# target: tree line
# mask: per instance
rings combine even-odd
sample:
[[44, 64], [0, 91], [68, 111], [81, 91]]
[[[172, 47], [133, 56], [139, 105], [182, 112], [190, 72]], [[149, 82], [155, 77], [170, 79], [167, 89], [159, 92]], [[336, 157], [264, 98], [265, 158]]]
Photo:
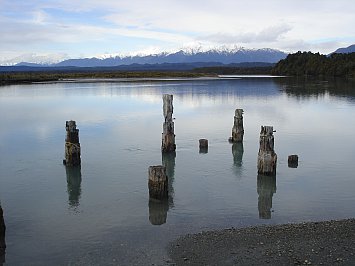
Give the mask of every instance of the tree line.
[[271, 71], [271, 74], [276, 75], [299, 76], [321, 76], [344, 77], [355, 77], [355, 53], [344, 54], [340, 54], [334, 53], [328, 56], [317, 53], [307, 52], [298, 52], [293, 54], [289, 54], [285, 59], [279, 61]]
[[186, 77], [190, 78], [207, 76], [226, 75], [242, 75], [265, 74], [293, 76], [317, 76], [340, 77], [355, 77], [355, 53], [343, 54], [339, 54], [335, 53], [328, 56], [310, 52], [298, 52], [293, 54], [289, 54], [285, 59], [281, 60], [274, 66], [264, 63], [265, 65], [254, 63], [247, 63], [231, 66], [201, 67], [186, 71], [175, 71], [171, 70], [163, 71], [105, 71], [94, 69], [80, 69], [64, 71], [42, 71], [34, 72], [30, 71], [22, 72], [0, 71], [0, 85], [18, 83], [27, 83], [45, 81], [52, 81], [64, 79], [70, 79], [87, 78], [91, 79], [100, 78], [153, 78], [176, 77]]

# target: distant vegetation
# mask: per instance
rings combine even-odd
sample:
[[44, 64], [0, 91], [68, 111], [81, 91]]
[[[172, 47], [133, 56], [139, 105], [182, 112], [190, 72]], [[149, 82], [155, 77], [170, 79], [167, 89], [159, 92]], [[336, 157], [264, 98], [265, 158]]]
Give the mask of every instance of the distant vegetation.
[[317, 53], [305, 52], [298, 52], [294, 54], [290, 54], [284, 59], [279, 61], [276, 65], [272, 70], [271, 73], [275, 75], [302, 76], [321, 76], [344, 77], [355, 77], [355, 53], [343, 54], [339, 54], [335, 53], [328, 56]]
[[80, 72], [75, 71], [73, 72], [69, 72], [37, 71], [35, 72], [0, 72], [0, 84], [4, 85], [5, 84], [28, 83], [37, 82], [55, 81], [69, 79], [98, 79], [131, 78], [171, 78], [182, 77], [191, 78], [205, 76], [211, 76], [211, 74], [198, 73], [190, 72], [167, 72], [145, 71], [138, 71], [126, 72], [122, 71], [108, 72], [88, 72], [90, 71]]
[[252, 67], [229, 67], [217, 66], [215, 67], [210, 67], [196, 68], [192, 71], [199, 73], [213, 73], [219, 75], [267, 75], [271, 74], [272, 66]]
[[[275, 64], [258, 62], [211, 66], [212, 65], [204, 65], [200, 67], [202, 63], [186, 64], [171, 64], [139, 65], [119, 66], [112, 68], [90, 68], [64, 67], [60, 68], [42, 67], [0, 67], [0, 85], [8, 84], [23, 83], [54, 81], [69, 79], [92, 79], [137, 78], [174, 78], [181, 77], [190, 78], [223, 75], [256, 75], [265, 74], [296, 76], [309, 76], [348, 77], [355, 77], [355, 53], [341, 54], [335, 53], [329, 56], [307, 52], [298, 52], [289, 56]], [[130, 68], [125, 70], [120, 68]]]

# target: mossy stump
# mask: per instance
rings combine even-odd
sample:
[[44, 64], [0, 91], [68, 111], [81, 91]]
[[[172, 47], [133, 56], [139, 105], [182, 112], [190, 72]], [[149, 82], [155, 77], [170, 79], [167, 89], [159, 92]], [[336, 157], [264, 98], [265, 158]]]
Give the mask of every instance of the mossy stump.
[[208, 140], [206, 139], [199, 139], [199, 153], [208, 153]]
[[260, 139], [260, 145], [258, 155], [258, 163], [257, 161], [258, 174], [267, 175], [275, 175], [276, 173], [277, 155], [274, 150], [274, 144], [273, 127], [271, 126], [261, 126]]
[[66, 121], [66, 129], [65, 150], [65, 160], [63, 160], [63, 164], [67, 165], [68, 166], [77, 166], [81, 165], [81, 160], [80, 156], [81, 154], [81, 150], [79, 140], [79, 129], [76, 128], [76, 122], [71, 120], [72, 121]]
[[298, 166], [298, 155], [289, 155], [288, 158], [288, 167], [291, 168], [297, 168]]
[[232, 130], [232, 137], [229, 138], [229, 141], [232, 142], [243, 142], [244, 131], [243, 120], [243, 109], [236, 109], [235, 112], [234, 120], [234, 124]]
[[156, 166], [149, 166], [148, 172], [149, 178], [148, 182], [149, 194], [150, 198], [160, 200], [169, 198], [168, 197], [168, 178], [166, 174], [166, 169], [163, 165], [160, 165]]

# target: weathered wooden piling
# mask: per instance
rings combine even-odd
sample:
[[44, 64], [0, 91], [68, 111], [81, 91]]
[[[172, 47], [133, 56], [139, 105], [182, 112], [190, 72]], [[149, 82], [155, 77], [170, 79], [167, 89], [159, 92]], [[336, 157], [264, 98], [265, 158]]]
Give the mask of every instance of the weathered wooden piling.
[[270, 219], [271, 217], [272, 202], [273, 194], [276, 193], [276, 175], [272, 176], [258, 175], [257, 178], [257, 186], [258, 200], [258, 204], [259, 218], [264, 219]]
[[276, 173], [277, 155], [274, 150], [274, 144], [273, 127], [271, 126], [261, 126], [260, 139], [260, 145], [258, 155], [258, 160], [257, 164], [258, 172], [259, 174], [268, 175], [275, 175]]
[[297, 168], [298, 166], [298, 155], [289, 155], [288, 158], [288, 167], [291, 168]]
[[199, 139], [199, 153], [208, 153], [208, 140], [206, 139]]
[[163, 96], [163, 110], [164, 120], [163, 127], [162, 140], [162, 144], [161, 148], [163, 152], [171, 152], [176, 150], [175, 139], [174, 128], [174, 124], [172, 116], [173, 112], [173, 95], [165, 94]]
[[79, 206], [79, 200], [81, 196], [81, 180], [82, 182], [81, 168], [80, 166], [76, 166], [74, 167], [66, 167], [67, 186], [67, 190], [69, 199], [69, 206], [73, 208], [75, 208]]
[[167, 217], [167, 213], [169, 209], [169, 203], [167, 199], [165, 199], [159, 200], [150, 198], [149, 201], [149, 220], [152, 225], [161, 225], [166, 223]]
[[166, 174], [166, 169], [163, 165], [160, 165], [156, 166], [149, 166], [148, 172], [149, 176], [148, 186], [149, 190], [149, 194], [150, 198], [161, 200], [162, 199], [167, 199], [168, 197], [168, 178]]
[[232, 142], [242, 142], [243, 140], [244, 133], [243, 118], [243, 109], [236, 109], [235, 112], [234, 120], [234, 124], [232, 130], [232, 137], [229, 138], [229, 141]]
[[202, 148], [208, 148], [208, 140], [206, 139], [199, 139], [199, 147]]
[[63, 160], [63, 164], [67, 165], [68, 166], [77, 166], [81, 164], [80, 152], [79, 133], [79, 129], [76, 128], [76, 122], [71, 120], [72, 121], [66, 121], [66, 130], [65, 151], [65, 160]]
[[6, 247], [5, 238], [5, 234], [6, 228], [3, 215], [3, 210], [1, 206], [0, 207], [0, 262], [1, 264], [5, 262], [5, 253]]

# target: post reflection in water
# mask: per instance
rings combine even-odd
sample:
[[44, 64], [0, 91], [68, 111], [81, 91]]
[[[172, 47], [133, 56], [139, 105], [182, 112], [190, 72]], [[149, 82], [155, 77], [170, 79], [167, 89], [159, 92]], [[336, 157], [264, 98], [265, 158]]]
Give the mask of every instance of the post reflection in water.
[[168, 199], [159, 200], [157, 199], [150, 198], [149, 201], [149, 220], [152, 225], [161, 225], [166, 223], [167, 217], [167, 213], [169, 209], [169, 204]]
[[174, 195], [174, 190], [173, 186], [175, 171], [175, 164], [176, 152], [172, 152], [170, 153], [162, 153], [162, 165], [166, 167], [166, 172], [168, 179], [168, 197], [169, 207], [173, 207], [174, 205], [173, 199]]
[[199, 149], [199, 153], [202, 154], [207, 154], [208, 152], [208, 147], [200, 147]]
[[79, 205], [79, 201], [81, 194], [81, 180], [82, 182], [81, 167], [79, 166], [73, 166], [69, 167], [70, 166], [66, 167], [67, 186], [67, 190], [69, 198], [69, 206], [72, 208], [76, 209]]
[[6, 229], [4, 220], [3, 215], [3, 210], [0, 204], [0, 265], [4, 265], [2, 264], [5, 263], [5, 251], [6, 247], [5, 238], [5, 231]]
[[240, 176], [242, 169], [243, 161], [242, 163], [244, 150], [243, 143], [244, 142], [236, 142], [238, 143], [233, 143], [232, 148], [233, 159], [234, 165], [234, 170], [237, 176]]
[[162, 164], [166, 169], [166, 174], [168, 178], [168, 198], [162, 200], [154, 199], [150, 198], [148, 206], [149, 208], [149, 220], [152, 225], [161, 225], [166, 223], [167, 218], [167, 214], [169, 207], [173, 207], [174, 205], [173, 199], [174, 195], [173, 183], [174, 179], [175, 169], [175, 162], [176, 154], [174, 151], [169, 153], [162, 153]]
[[257, 184], [258, 202], [259, 218], [262, 219], [271, 219], [272, 199], [274, 193], [276, 193], [276, 175], [272, 176], [260, 175], [260, 173], [257, 177]]

